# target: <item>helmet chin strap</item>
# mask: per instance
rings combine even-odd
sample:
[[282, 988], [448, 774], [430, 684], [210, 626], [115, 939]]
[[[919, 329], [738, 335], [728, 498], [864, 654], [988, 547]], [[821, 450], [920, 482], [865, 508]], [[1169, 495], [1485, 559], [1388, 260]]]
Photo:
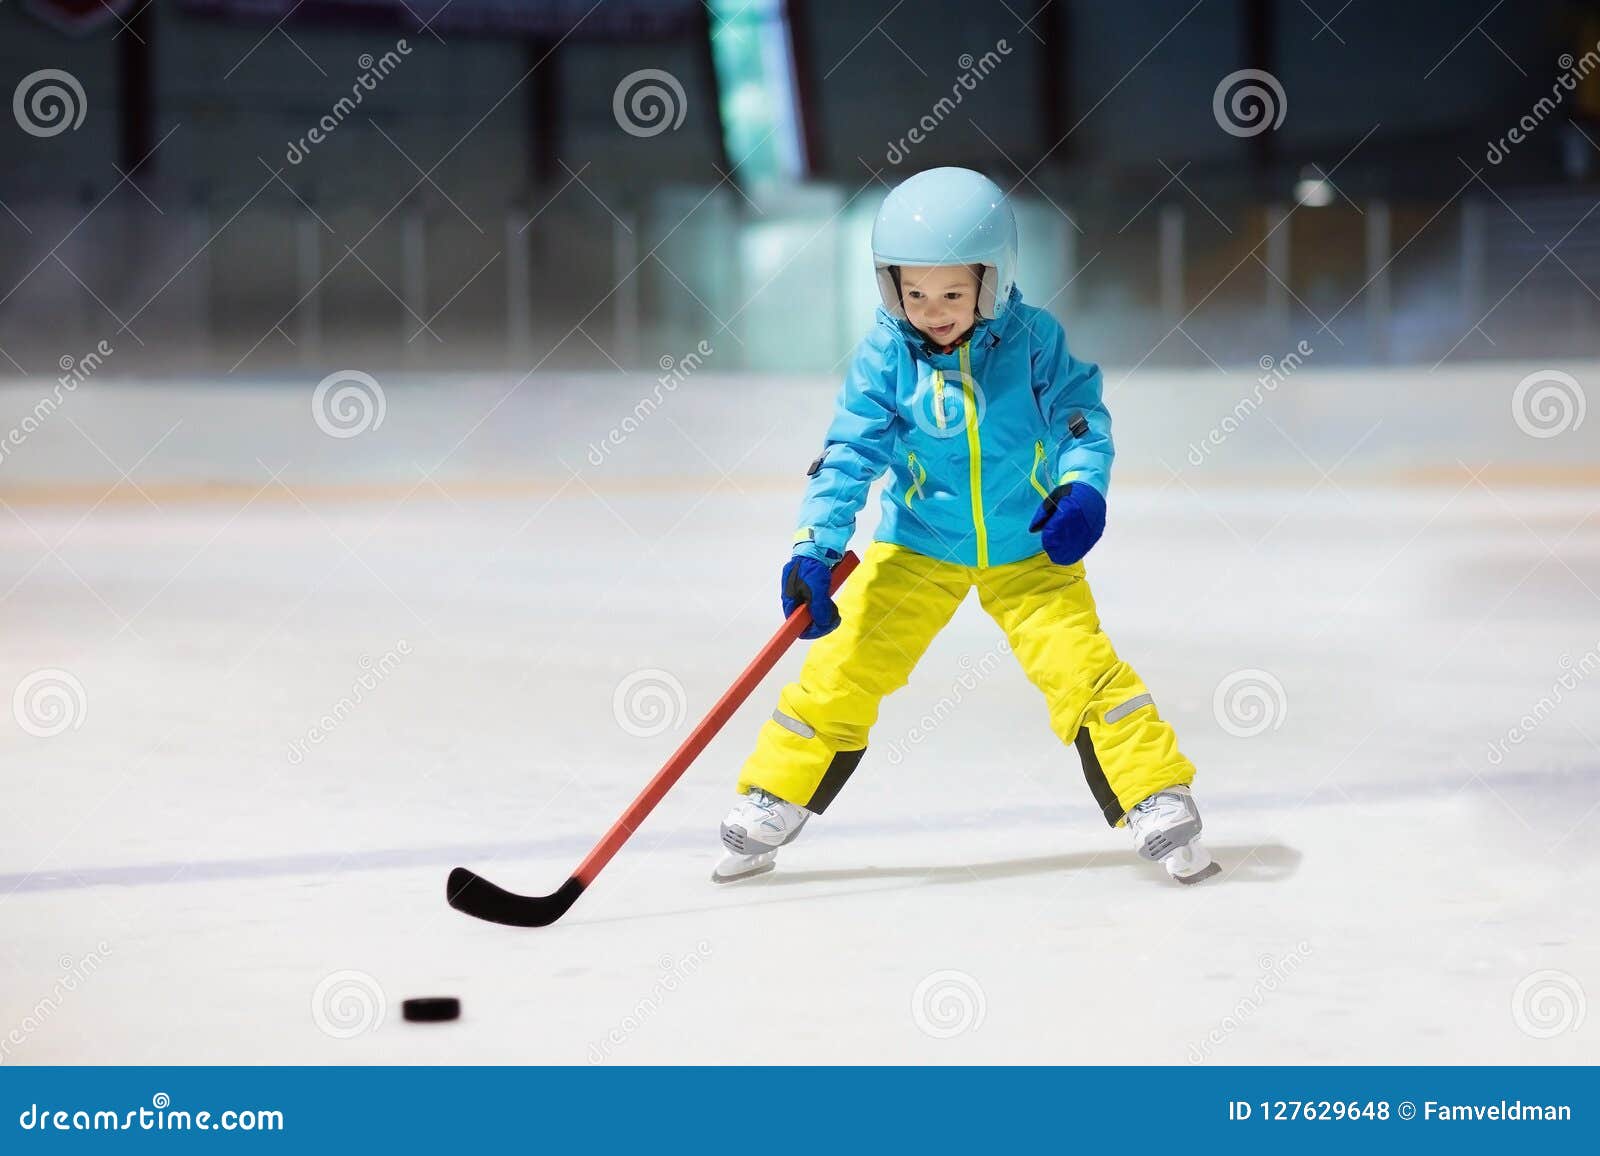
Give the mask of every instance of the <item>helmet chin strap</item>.
[[978, 317], [985, 319], [993, 319], [996, 315], [996, 282], [998, 278], [998, 269], [993, 265], [983, 265], [980, 280], [977, 308]]
[[907, 320], [900, 298], [893, 267], [880, 265], [875, 269], [882, 305], [890, 315], [900, 320]]

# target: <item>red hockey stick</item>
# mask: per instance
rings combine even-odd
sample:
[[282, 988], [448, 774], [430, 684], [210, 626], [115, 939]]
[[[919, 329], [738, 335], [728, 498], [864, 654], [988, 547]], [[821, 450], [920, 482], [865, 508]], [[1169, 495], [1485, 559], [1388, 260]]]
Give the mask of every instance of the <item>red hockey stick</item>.
[[[712, 708], [562, 886], [549, 896], [526, 896], [507, 891], [465, 868], [453, 868], [447, 883], [447, 901], [454, 909], [486, 921], [521, 927], [543, 927], [556, 921], [569, 910], [587, 887], [637, 829], [720, 729], [812, 621], [808, 606], [802, 604], [786, 621]], [[849, 550], [832, 571], [831, 589], [836, 591], [860, 560]]]

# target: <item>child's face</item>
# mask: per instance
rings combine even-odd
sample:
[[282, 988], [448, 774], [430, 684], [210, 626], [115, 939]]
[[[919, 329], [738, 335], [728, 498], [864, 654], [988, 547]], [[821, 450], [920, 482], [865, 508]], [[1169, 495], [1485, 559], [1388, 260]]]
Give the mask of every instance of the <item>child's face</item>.
[[974, 324], [979, 284], [977, 275], [970, 265], [923, 267], [905, 266], [901, 268], [900, 277], [902, 306], [910, 323], [937, 344], [948, 345], [962, 335]]

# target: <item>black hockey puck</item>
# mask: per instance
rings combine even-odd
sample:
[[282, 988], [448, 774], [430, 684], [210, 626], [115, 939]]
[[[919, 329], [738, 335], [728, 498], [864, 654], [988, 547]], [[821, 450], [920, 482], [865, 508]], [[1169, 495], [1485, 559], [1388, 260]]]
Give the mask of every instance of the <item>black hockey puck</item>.
[[460, 1014], [460, 1000], [455, 997], [424, 997], [404, 1000], [402, 1006], [404, 1020], [415, 1022], [438, 1022], [456, 1020]]

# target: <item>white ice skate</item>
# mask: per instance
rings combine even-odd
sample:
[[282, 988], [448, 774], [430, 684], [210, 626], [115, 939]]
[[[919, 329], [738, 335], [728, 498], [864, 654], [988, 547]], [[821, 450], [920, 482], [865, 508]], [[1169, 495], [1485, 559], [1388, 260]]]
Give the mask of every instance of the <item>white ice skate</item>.
[[1127, 814], [1127, 825], [1135, 835], [1137, 852], [1145, 859], [1162, 862], [1173, 879], [1182, 884], [1194, 884], [1219, 873], [1221, 868], [1212, 858], [1199, 838], [1202, 826], [1198, 808], [1187, 786], [1180, 785], [1157, 792], [1133, 807]]
[[728, 852], [713, 870], [712, 882], [723, 883], [767, 873], [775, 867], [775, 856], [778, 849], [796, 838], [811, 815], [805, 808], [791, 804], [759, 788], [754, 788], [741, 797], [723, 821], [721, 828], [721, 840]]

